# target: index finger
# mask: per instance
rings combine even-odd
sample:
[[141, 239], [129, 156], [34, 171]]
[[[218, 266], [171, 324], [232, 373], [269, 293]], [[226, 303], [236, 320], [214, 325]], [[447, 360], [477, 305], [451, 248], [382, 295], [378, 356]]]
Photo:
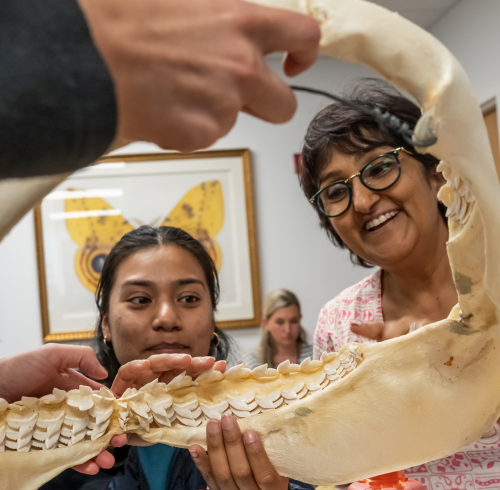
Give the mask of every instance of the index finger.
[[187, 374], [194, 377], [198, 376], [198, 375], [211, 369], [215, 364], [215, 358], [210, 356], [204, 357], [197, 357], [193, 358], [190, 365], [187, 370]]
[[256, 432], [252, 430], [245, 430], [243, 437], [246, 454], [252, 470], [253, 475], [260, 489], [265, 490], [270, 489], [268, 490], [274, 489], [281, 485], [284, 489], [288, 487], [288, 479], [279, 475], [269, 459], [260, 438]]
[[357, 334], [370, 339], [379, 341], [382, 340], [382, 337], [385, 325], [383, 322], [370, 322], [368, 323], [352, 323], [350, 328], [353, 333]]
[[262, 50], [263, 54], [267, 54], [278, 51], [288, 53], [284, 67], [286, 75], [295, 76], [309, 68], [317, 59], [321, 34], [318, 22], [311, 17], [305, 14], [283, 9], [251, 5], [250, 12], [254, 17], [254, 21], [249, 24], [248, 31]]
[[148, 360], [135, 360], [121, 366], [111, 387], [112, 393], [119, 397], [133, 384], [133, 382], [137, 375], [150, 371], [150, 364]]
[[168, 383], [178, 375], [184, 372], [188, 375], [190, 375], [190, 367], [194, 359], [188, 354], [159, 354], [151, 356], [148, 358], [151, 368], [151, 373], [157, 378], [159, 382]]
[[104, 385], [91, 379], [77, 371], [72, 369], [64, 369], [65, 376], [61, 376], [59, 381], [55, 382], [55, 387], [67, 391], [71, 390], [76, 389], [81, 385], [88, 386], [94, 390], [100, 390]]
[[57, 360], [61, 369], [77, 369], [91, 377], [97, 379], [103, 379], [107, 377], [108, 373], [99, 362], [93, 349], [88, 346], [48, 344], [43, 347]]
[[151, 370], [156, 373], [160, 373], [176, 369], [182, 370], [186, 370], [190, 366], [192, 359], [189, 354], [157, 354], [149, 357], [148, 360], [150, 362]]

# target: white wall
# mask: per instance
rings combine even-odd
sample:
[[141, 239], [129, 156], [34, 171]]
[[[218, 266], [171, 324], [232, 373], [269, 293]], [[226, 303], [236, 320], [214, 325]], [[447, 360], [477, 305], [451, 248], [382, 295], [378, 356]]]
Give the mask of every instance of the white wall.
[[455, 5], [429, 29], [432, 34], [442, 41], [461, 63], [468, 74], [480, 103], [485, 102], [500, 91], [500, 2], [496, 0], [462, 0]]
[[42, 344], [42, 338], [38, 292], [38, 284], [33, 220], [33, 215], [31, 211], [11, 232], [0, 245], [0, 357], [36, 347]]
[[[249, 148], [252, 152], [262, 293], [285, 286], [297, 293], [303, 305], [303, 325], [312, 335], [320, 307], [344, 288], [367, 275], [367, 271], [352, 266], [344, 252], [334, 248], [319, 228], [317, 217], [301, 191], [294, 171], [293, 153], [299, 152], [303, 136], [311, 117], [328, 102], [313, 95], [298, 94], [299, 108], [292, 121], [284, 125], [271, 125], [245, 115], [240, 116], [234, 129], [213, 147], [218, 149]], [[0, 357], [41, 345], [41, 333], [33, 222], [31, 212], [7, 237], [0, 246]], [[322, 58], [309, 72], [295, 79], [295, 83], [339, 92], [345, 83], [355, 77], [371, 75], [365, 68]], [[245, 350], [257, 346], [259, 335], [258, 329], [246, 329], [231, 332]], [[158, 152], [157, 146], [138, 143], [120, 151], [127, 153]], [[272, 58], [268, 61], [274, 69], [281, 72], [279, 59]]]

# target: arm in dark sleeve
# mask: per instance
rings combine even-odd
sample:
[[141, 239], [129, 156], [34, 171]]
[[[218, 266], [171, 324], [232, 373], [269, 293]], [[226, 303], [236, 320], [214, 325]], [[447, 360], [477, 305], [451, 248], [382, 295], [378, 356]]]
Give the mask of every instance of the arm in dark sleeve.
[[309, 484], [300, 482], [296, 480], [290, 479], [289, 482], [289, 490], [314, 490], [313, 486]]
[[104, 63], [93, 42], [83, 14], [75, 0], [0, 0], [0, 178], [21, 177], [69, 172], [91, 163], [106, 151], [114, 137], [117, 121], [117, 111], [112, 80]]
[[142, 472], [136, 449], [130, 446], [124, 446], [121, 448], [114, 448], [115, 464], [111, 469], [102, 469], [95, 475], [90, 475], [79, 473], [72, 469], [67, 469], [45, 484], [39, 490], [144, 490], [148, 487]]

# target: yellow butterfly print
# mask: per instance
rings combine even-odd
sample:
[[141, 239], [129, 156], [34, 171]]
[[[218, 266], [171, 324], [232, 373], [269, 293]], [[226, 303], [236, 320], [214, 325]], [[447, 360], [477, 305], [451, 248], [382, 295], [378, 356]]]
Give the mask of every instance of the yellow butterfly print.
[[[114, 209], [103, 199], [98, 197], [65, 198], [65, 212], [76, 216], [83, 215], [83, 217], [66, 217], [66, 228], [71, 238], [79, 247], [75, 255], [74, 264], [75, 272], [82, 285], [92, 293], [96, 291], [97, 286], [105, 260], [110, 251], [123, 235], [133, 230], [133, 226], [122, 216], [113, 213]], [[80, 193], [82, 189], [67, 189], [68, 192], [75, 191]], [[100, 216], [91, 216], [97, 213], [102, 212]]]
[[188, 191], [164, 220], [161, 226], [172, 226], [180, 228], [187, 232], [199, 241], [200, 241], [213, 260], [217, 269], [220, 270], [222, 263], [222, 251], [220, 245], [215, 239], [221, 230], [225, 220], [223, 195], [220, 181], [209, 181], [201, 184]]
[[[65, 199], [65, 212], [73, 214], [74, 218], [69, 216], [65, 220], [67, 230], [71, 238], [79, 247], [75, 255], [74, 266], [76, 274], [82, 285], [92, 293], [95, 293], [100, 277], [104, 262], [110, 251], [123, 235], [135, 229], [123, 216], [103, 199], [99, 197], [70, 197]], [[222, 265], [222, 250], [215, 238], [221, 230], [224, 223], [224, 204], [221, 181], [208, 181], [194, 187], [187, 192], [163, 221], [161, 226], [173, 226], [178, 227], [189, 233], [195, 238], [200, 241], [213, 260], [218, 270]], [[67, 189], [67, 193], [74, 191], [81, 195], [82, 189]]]

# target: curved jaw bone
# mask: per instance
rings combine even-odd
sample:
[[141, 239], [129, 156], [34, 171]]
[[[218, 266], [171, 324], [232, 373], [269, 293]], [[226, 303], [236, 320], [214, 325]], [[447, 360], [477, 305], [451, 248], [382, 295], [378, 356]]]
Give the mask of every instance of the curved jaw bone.
[[[53, 445], [64, 404], [26, 399], [12, 407], [0, 406], [0, 461], [0, 483], [7, 488], [34, 488], [64, 469], [96, 455], [116, 432], [136, 432], [147, 440], [185, 447], [193, 443], [205, 444], [205, 421], [229, 410], [240, 418], [241, 429], [252, 428], [261, 433], [268, 455], [281, 474], [316, 484], [345, 483], [418, 464], [453, 453], [488, 431], [500, 413], [500, 366], [496, 353], [500, 351], [498, 312], [500, 305], [500, 191], [482, 115], [464, 71], [448, 50], [429, 34], [394, 13], [362, 0], [261, 0], [268, 5], [294, 9], [314, 16], [322, 24], [322, 52], [346, 61], [364, 63], [413, 96], [421, 106], [424, 114], [415, 131], [417, 137], [438, 136], [438, 142], [428, 150], [443, 161], [439, 166], [448, 182], [439, 195], [449, 206], [450, 237], [448, 251], [460, 302], [448, 318], [409, 335], [378, 344], [345, 347], [339, 356], [349, 357], [350, 372], [341, 375], [332, 367], [337, 355], [297, 366], [284, 364], [277, 370], [268, 370], [265, 366], [251, 372], [240, 367], [222, 376], [210, 372], [193, 385], [188, 377], [179, 377], [166, 387], [154, 383], [138, 391], [130, 390], [121, 400], [112, 401], [112, 411], [105, 407], [105, 394], [67, 394], [75, 401], [60, 427], [65, 447], [44, 450], [39, 443]], [[85, 404], [101, 395], [99, 420]], [[380, 36], [380, 27], [386, 25], [392, 26]], [[37, 415], [42, 425], [32, 427]], [[106, 409], [110, 423], [104, 428]], [[27, 453], [28, 440], [36, 440]], [[53, 436], [44, 433], [50, 424]]]

